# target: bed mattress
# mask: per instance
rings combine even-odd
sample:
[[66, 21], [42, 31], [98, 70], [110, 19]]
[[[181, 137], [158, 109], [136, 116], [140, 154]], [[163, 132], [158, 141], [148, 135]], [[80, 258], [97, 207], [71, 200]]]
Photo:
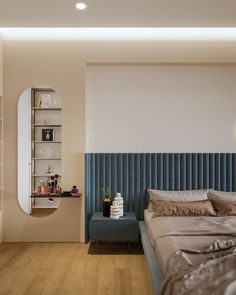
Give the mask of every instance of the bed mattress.
[[144, 214], [144, 218], [149, 238], [154, 249], [160, 261], [160, 262], [164, 276], [166, 273], [165, 269], [169, 258], [173, 253], [180, 249], [190, 249], [197, 250], [205, 248], [218, 239], [230, 239], [234, 236], [236, 236], [236, 216], [218, 217], [199, 216], [195, 217], [178, 216], [158, 217], [152, 218], [153, 213], [145, 210]]

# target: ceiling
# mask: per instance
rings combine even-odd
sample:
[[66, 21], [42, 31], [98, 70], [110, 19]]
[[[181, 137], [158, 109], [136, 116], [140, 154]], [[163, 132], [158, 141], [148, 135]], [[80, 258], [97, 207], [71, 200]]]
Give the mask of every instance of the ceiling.
[[84, 11], [78, 11], [75, 7], [76, 0], [0, 0], [0, 27], [236, 27], [236, 0], [121, 0], [117, 1], [111, 0], [84, 0], [89, 8]]

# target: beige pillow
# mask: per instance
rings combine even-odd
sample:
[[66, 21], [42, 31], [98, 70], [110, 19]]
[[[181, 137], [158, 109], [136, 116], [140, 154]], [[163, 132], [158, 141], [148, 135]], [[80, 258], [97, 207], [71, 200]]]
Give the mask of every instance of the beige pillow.
[[231, 201], [236, 201], [236, 192], [228, 192], [212, 190], [209, 190], [207, 193], [209, 200], [214, 200]]
[[213, 207], [218, 216], [232, 216], [236, 215], [236, 201], [231, 201], [215, 200], [211, 200]]
[[152, 202], [154, 213], [152, 217], [152, 218], [160, 216], [216, 216], [216, 214], [212, 206], [211, 202], [207, 200], [199, 201], [194, 201], [190, 202], [186, 201], [182, 202], [155, 200], [152, 201]]
[[193, 190], [173, 191], [167, 191], [151, 189], [148, 189], [149, 199], [148, 211], [151, 212], [153, 211], [152, 206], [152, 201], [155, 200], [173, 201], [178, 202], [183, 201], [181, 202], [190, 201], [198, 201], [207, 200], [207, 190]]

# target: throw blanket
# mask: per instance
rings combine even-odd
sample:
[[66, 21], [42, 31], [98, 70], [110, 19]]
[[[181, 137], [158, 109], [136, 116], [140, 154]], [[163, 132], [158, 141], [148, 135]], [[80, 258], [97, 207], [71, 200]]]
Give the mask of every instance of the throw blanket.
[[218, 240], [208, 247], [202, 250], [188, 250], [182, 249], [175, 252], [169, 259], [166, 271], [167, 275], [162, 290], [161, 295], [224, 295], [236, 295], [236, 239], [233, 238], [229, 240]]

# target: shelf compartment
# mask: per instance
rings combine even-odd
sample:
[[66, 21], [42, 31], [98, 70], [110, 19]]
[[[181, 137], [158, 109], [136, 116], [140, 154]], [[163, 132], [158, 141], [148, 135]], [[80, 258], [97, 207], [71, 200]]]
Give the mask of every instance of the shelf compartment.
[[[47, 177], [54, 176], [56, 174], [58, 173], [56, 173], [51, 175], [49, 174], [32, 174], [32, 177]], [[61, 177], [63, 175], [58, 175], [58, 177]]]
[[32, 193], [31, 198], [79, 198], [83, 195], [80, 193], [70, 195], [66, 194], [61, 193], [63, 194], [54, 194], [56, 195], [48, 194], [44, 195], [38, 194], [33, 194]]
[[55, 92], [55, 90], [51, 88], [46, 88], [48, 87], [44, 88], [39, 88], [35, 87], [31, 89], [34, 90], [36, 92]]
[[[49, 161], [54, 160], [61, 160], [61, 158], [32, 158], [32, 160], [45, 160]], [[1, 166], [1, 165], [0, 164], [0, 166]]]
[[32, 141], [32, 143], [63, 143], [60, 141]]
[[63, 109], [61, 108], [52, 108], [54, 107], [48, 108], [34, 107], [33, 106], [32, 110], [37, 111], [60, 111]]
[[41, 128], [46, 127], [58, 127], [58, 128], [62, 126], [61, 124], [32, 124], [32, 127], [37, 127]]

